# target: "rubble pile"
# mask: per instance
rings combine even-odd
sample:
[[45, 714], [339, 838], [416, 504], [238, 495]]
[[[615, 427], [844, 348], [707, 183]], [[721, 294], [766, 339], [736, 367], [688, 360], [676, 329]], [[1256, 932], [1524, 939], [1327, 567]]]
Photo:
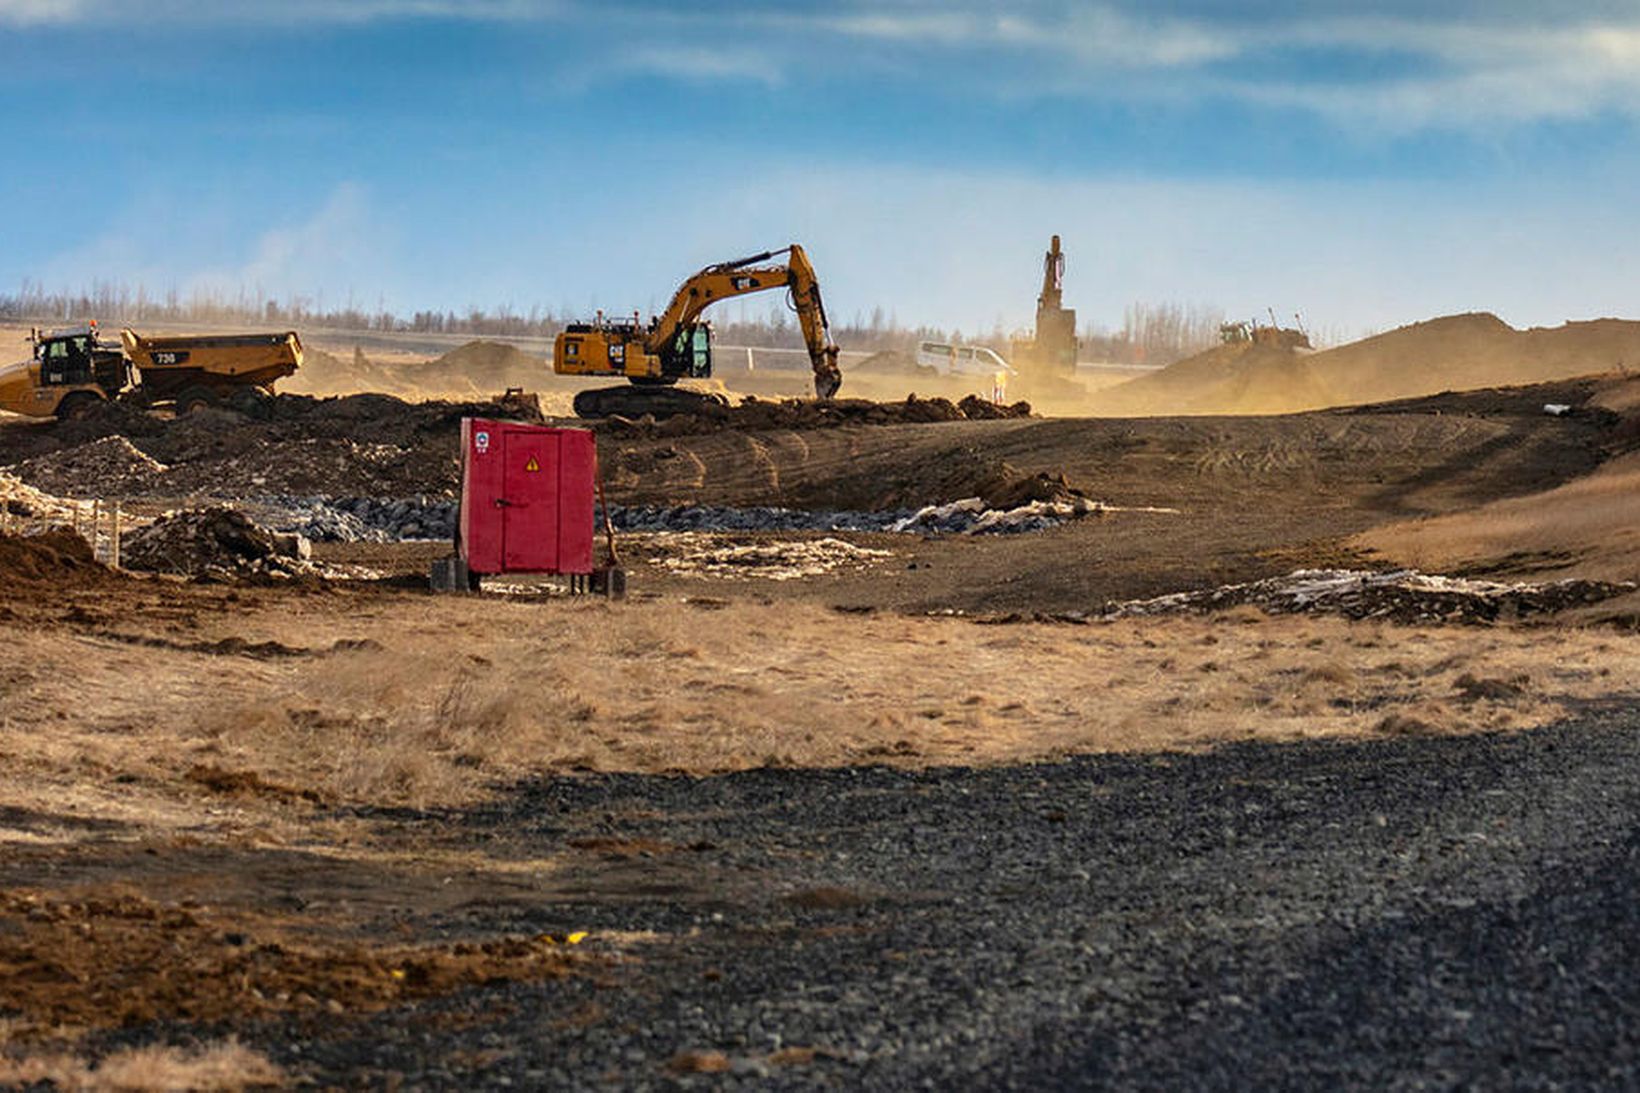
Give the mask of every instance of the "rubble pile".
[[4, 471], [0, 471], [0, 512], [7, 521], [15, 520], [19, 522], [73, 524], [75, 517], [75, 502], [49, 494], [26, 483], [17, 477]]
[[1078, 496], [1070, 500], [1056, 501], [1031, 501], [1009, 508], [991, 508], [983, 498], [975, 497], [937, 506], [928, 506], [891, 524], [886, 530], [894, 532], [931, 532], [975, 535], [988, 534], [1014, 534], [1045, 530], [1070, 521], [1111, 511], [1101, 502]]
[[11, 469], [17, 476], [42, 489], [59, 493], [109, 498], [124, 497], [149, 492], [157, 477], [166, 473], [167, 467], [141, 450], [122, 434], [103, 437], [77, 447], [61, 449], [17, 464]]
[[1379, 572], [1340, 570], [1300, 570], [1283, 577], [1115, 604], [1102, 613], [1107, 618], [1185, 613], [1207, 613], [1250, 604], [1270, 614], [1317, 613], [1407, 623], [1489, 624], [1498, 621], [1553, 613], [1595, 603], [1634, 591], [1636, 583], [1567, 580], [1539, 583], [1506, 583], [1429, 575], [1410, 570]]
[[725, 545], [686, 533], [660, 564], [671, 572], [685, 576], [718, 579], [756, 579], [782, 581], [821, 575], [839, 569], [864, 569], [881, 560], [893, 556], [890, 551], [856, 546], [833, 538], [815, 540]]
[[310, 438], [282, 444], [276, 448], [260, 447], [221, 459], [179, 466], [152, 484], [154, 496], [234, 498], [268, 495], [296, 495], [341, 489], [362, 494], [390, 493], [421, 486], [429, 463], [453, 486], [458, 469], [454, 457], [445, 451], [441, 458], [419, 459], [396, 445], [339, 438]]
[[386, 542], [420, 540], [449, 540], [455, 536], [459, 508], [457, 500], [422, 496], [412, 498], [364, 497], [330, 499], [321, 496], [268, 498], [248, 506], [266, 526], [285, 532], [297, 533], [314, 542]]
[[299, 535], [277, 533], [262, 526], [238, 510], [221, 506], [169, 514], [129, 536], [125, 542], [121, 563], [128, 569], [206, 578], [233, 579], [256, 576], [285, 577], [314, 572], [308, 561], [312, 550], [307, 540]]

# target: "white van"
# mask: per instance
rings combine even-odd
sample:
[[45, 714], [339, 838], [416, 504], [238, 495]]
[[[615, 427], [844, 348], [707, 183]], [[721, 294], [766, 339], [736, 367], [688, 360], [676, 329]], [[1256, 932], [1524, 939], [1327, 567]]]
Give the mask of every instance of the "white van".
[[995, 352], [987, 347], [968, 345], [955, 345], [930, 341], [919, 342], [915, 362], [922, 367], [930, 368], [942, 374], [993, 375], [997, 373], [1017, 374], [1015, 370]]

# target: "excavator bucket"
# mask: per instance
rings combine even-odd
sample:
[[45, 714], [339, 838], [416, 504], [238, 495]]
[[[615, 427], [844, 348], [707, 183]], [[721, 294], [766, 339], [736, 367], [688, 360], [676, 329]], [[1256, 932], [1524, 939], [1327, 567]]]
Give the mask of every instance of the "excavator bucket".
[[814, 385], [817, 396], [821, 399], [831, 399], [842, 385], [842, 375], [837, 363], [838, 350], [835, 345], [828, 345], [825, 349], [810, 355], [814, 373]]

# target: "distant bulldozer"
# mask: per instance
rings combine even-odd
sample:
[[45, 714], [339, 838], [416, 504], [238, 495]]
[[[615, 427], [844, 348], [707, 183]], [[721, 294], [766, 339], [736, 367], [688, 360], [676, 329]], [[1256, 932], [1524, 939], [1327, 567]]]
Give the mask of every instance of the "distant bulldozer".
[[1302, 324], [1294, 328], [1282, 328], [1276, 323], [1272, 312], [1270, 325], [1260, 324], [1257, 320], [1228, 322], [1221, 324], [1219, 330], [1221, 342], [1226, 345], [1249, 344], [1290, 350], [1314, 348]]

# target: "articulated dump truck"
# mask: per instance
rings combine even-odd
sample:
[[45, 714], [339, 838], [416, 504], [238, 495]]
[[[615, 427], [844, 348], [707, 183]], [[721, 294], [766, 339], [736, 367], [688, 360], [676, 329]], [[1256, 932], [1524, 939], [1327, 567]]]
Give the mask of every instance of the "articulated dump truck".
[[54, 416], [65, 420], [82, 414], [100, 402], [117, 400], [145, 407], [168, 405], [179, 415], [215, 405], [252, 413], [273, 395], [274, 382], [295, 373], [302, 363], [302, 348], [297, 333], [174, 335], [147, 337], [129, 329], [121, 330], [119, 345], [101, 339], [94, 324], [78, 329], [31, 333], [32, 360], [0, 368], [0, 410], [39, 417]]

